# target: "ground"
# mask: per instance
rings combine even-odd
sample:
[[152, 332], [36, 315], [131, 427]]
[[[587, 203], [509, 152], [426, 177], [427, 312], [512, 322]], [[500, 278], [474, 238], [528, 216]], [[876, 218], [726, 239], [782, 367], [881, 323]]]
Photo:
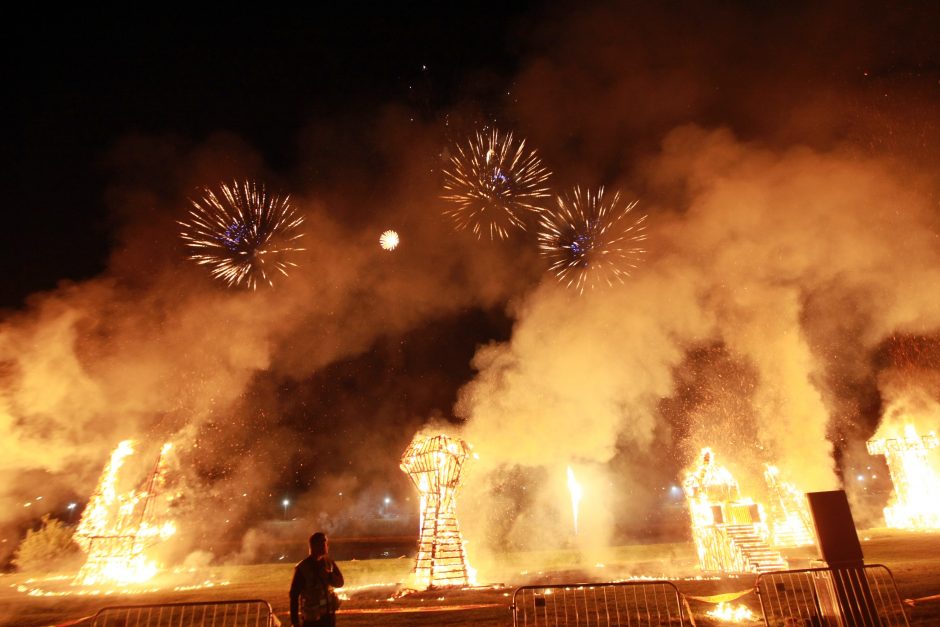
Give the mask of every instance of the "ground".
[[[515, 586], [581, 581], [610, 581], [643, 575], [673, 578], [682, 594], [698, 596], [751, 589], [754, 577], [736, 577], [706, 580], [690, 579], [695, 574], [693, 548], [687, 544], [618, 546], [607, 553], [603, 566], [586, 560], [573, 551], [547, 551], [499, 555], [503, 584], [466, 590], [432, 591], [396, 596], [399, 586], [391, 582], [405, 582], [412, 563], [409, 559], [360, 560], [340, 563], [347, 580], [346, 594], [338, 624], [344, 626], [391, 625], [511, 625], [510, 603]], [[174, 576], [176, 586], [182, 578], [194, 583], [210, 576], [214, 582], [228, 581], [227, 585], [172, 592], [172, 584], [158, 583], [164, 589], [146, 594], [97, 596], [31, 596], [22, 590], [37, 589], [52, 592], [71, 590], [65, 580], [42, 580], [22, 574], [0, 575], [0, 624], [24, 627], [67, 623], [91, 615], [105, 605], [256, 598], [268, 600], [284, 624], [289, 624], [287, 594], [292, 566], [284, 564], [222, 566]], [[940, 594], [940, 534], [917, 534], [883, 530], [861, 532], [867, 562], [884, 564], [892, 570], [902, 598], [911, 599]], [[909, 613], [912, 624], [940, 624], [940, 600], [915, 605]], [[790, 551], [791, 567], [806, 567], [814, 556], [814, 548]], [[704, 615], [711, 606], [696, 601], [689, 602], [698, 625], [718, 624]], [[759, 613], [760, 607], [756, 595], [750, 594], [739, 600]]]

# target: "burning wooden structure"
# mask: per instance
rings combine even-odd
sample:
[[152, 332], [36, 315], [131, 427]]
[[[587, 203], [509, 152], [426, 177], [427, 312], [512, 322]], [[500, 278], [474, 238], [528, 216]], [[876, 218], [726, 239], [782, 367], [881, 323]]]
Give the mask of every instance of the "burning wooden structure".
[[870, 455], [885, 455], [894, 489], [892, 501], [884, 510], [885, 524], [891, 528], [918, 530], [940, 530], [940, 477], [929, 459], [929, 452], [940, 445], [937, 435], [933, 432], [920, 436], [912, 425], [906, 425], [903, 437], [874, 439], [867, 442], [867, 449]]
[[683, 486], [691, 516], [692, 530], [701, 569], [706, 572], [731, 573], [765, 572], [787, 568], [787, 563], [779, 553], [769, 546], [769, 531], [761, 505], [749, 498], [741, 497], [738, 484], [728, 469], [715, 463], [714, 454], [710, 448], [703, 448], [701, 454], [699, 464], [685, 475]]
[[796, 488], [794, 484], [783, 479], [777, 466], [766, 464], [764, 472], [764, 477], [769, 493], [769, 517], [772, 547], [783, 548], [812, 545], [816, 542], [813, 524], [805, 494]]
[[462, 468], [470, 453], [469, 447], [463, 440], [442, 434], [433, 436], [416, 436], [402, 456], [400, 468], [410, 476], [420, 494], [420, 530], [414, 577], [416, 587], [424, 589], [467, 585], [471, 583], [471, 570], [468, 565], [463, 542], [457, 523], [455, 496], [460, 480]]
[[174, 534], [176, 529], [172, 521], [160, 521], [155, 508], [157, 495], [164, 489], [167, 469], [167, 456], [172, 447], [169, 443], [163, 446], [152, 471], [141, 487], [123, 492], [119, 487], [119, 473], [127, 458], [134, 454], [134, 441], [124, 440], [113, 452], [75, 532], [75, 541], [88, 556], [73, 583], [80, 585], [142, 583], [157, 573], [157, 566], [146, 557], [145, 550]]

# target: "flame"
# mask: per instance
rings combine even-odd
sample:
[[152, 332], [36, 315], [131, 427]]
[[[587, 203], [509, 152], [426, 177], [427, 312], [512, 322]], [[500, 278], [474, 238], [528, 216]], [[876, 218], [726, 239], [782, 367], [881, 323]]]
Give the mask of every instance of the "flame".
[[411, 478], [420, 495], [420, 535], [413, 580], [416, 588], [425, 589], [436, 587], [475, 585], [475, 572], [467, 563], [465, 545], [457, 525], [455, 495], [460, 479], [463, 464], [470, 455], [469, 446], [462, 440], [441, 434], [429, 437], [416, 436], [402, 457], [400, 466]]
[[693, 535], [701, 569], [707, 572], [719, 572], [738, 573], [786, 569], [787, 565], [780, 554], [768, 546], [769, 533], [763, 506], [749, 498], [741, 496], [738, 484], [728, 469], [715, 463], [713, 451], [707, 447], [701, 450], [701, 463], [686, 474], [683, 484], [690, 511]]
[[894, 490], [891, 503], [883, 510], [887, 527], [902, 529], [919, 530], [940, 529], [940, 477], [930, 463], [929, 451], [940, 447], [940, 442], [935, 432], [920, 436], [912, 424], [905, 424], [903, 437], [875, 439], [866, 443], [870, 455], [884, 455], [889, 468]]
[[[171, 589], [175, 591], [189, 591], [207, 588], [222, 587], [231, 585], [230, 580], [216, 580], [210, 577], [205, 579], [198, 583], [174, 585], [170, 588], [158, 586], [142, 586], [138, 585], [116, 587], [110, 584], [104, 587], [76, 586], [72, 577], [68, 576], [50, 576], [40, 579], [27, 579], [24, 583], [14, 586], [17, 592], [35, 597], [100, 596], [125, 595], [135, 595], [158, 592], [162, 590]], [[174, 570], [175, 574], [189, 575], [189, 580], [196, 569], [190, 569], [186, 571]], [[60, 587], [66, 580], [70, 580], [68, 589]]]
[[746, 606], [742, 604], [736, 605], [722, 602], [717, 605], [715, 609], [708, 611], [705, 615], [727, 622], [737, 623], [752, 622], [756, 622], [761, 619]]
[[87, 555], [86, 561], [74, 580], [75, 585], [92, 586], [102, 584], [126, 585], [142, 583], [151, 580], [160, 568], [144, 554], [146, 549], [174, 535], [177, 529], [172, 520], [157, 521], [154, 509], [154, 499], [164, 486], [167, 467], [167, 457], [173, 446], [169, 443], [164, 444], [152, 473], [144, 487], [124, 492], [118, 490], [118, 478], [127, 458], [135, 453], [133, 440], [125, 440], [118, 444], [103, 472], [94, 494], [84, 512], [75, 533], [75, 541]]
[[[467, 573], [467, 584], [470, 586], [477, 586], [478, 584], [477, 572], [478, 572], [476, 568], [472, 567], [469, 561], [465, 561], [465, 565]], [[463, 541], [464, 548], [469, 541]], [[466, 551], [463, 553], [466, 554]]]
[[567, 484], [571, 498], [574, 533], [578, 536], [579, 505], [583, 495], [583, 489], [580, 483], [579, 484], [570, 465], [567, 468]]
[[764, 475], [772, 501], [771, 506], [771, 524], [774, 547], [788, 547], [803, 546], [815, 544], [815, 535], [807, 501], [804, 493], [798, 489], [793, 483], [786, 481], [781, 478], [779, 469], [775, 465], [766, 464]]

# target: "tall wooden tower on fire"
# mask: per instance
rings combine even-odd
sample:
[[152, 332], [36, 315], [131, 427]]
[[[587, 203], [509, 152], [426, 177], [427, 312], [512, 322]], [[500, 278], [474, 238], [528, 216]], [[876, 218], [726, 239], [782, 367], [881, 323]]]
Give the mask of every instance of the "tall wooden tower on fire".
[[399, 467], [410, 476], [420, 494], [420, 531], [414, 576], [417, 587], [425, 589], [440, 587], [464, 586], [470, 583], [470, 573], [456, 515], [455, 496], [464, 463], [470, 455], [470, 450], [465, 441], [442, 434], [429, 437], [417, 435], [403, 455]]

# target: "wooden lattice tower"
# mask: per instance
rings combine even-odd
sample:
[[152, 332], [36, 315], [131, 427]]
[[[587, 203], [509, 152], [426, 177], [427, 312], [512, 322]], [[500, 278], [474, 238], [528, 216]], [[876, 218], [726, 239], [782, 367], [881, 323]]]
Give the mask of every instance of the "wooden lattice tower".
[[106, 466], [76, 530], [75, 541], [87, 555], [86, 560], [73, 582], [83, 585], [92, 585], [102, 583], [132, 583], [151, 577], [154, 570], [144, 556], [145, 550], [176, 531], [172, 524], [157, 525], [154, 512], [155, 498], [164, 485], [167, 468], [166, 457], [171, 447], [168, 443], [163, 446], [151, 473], [141, 488], [120, 493], [117, 485], [118, 475], [125, 459], [134, 453], [133, 441], [128, 440], [120, 443]]
[[940, 478], [931, 466], [928, 456], [930, 450], [938, 448], [940, 442], [936, 434], [918, 435], [913, 426], [907, 426], [904, 437], [871, 440], [867, 442], [868, 454], [885, 456], [894, 488], [893, 503], [884, 509], [887, 527], [917, 529], [928, 528], [940, 528]]
[[416, 587], [425, 588], [464, 586], [470, 583], [469, 569], [456, 515], [455, 493], [459, 484], [463, 464], [470, 455], [470, 449], [464, 440], [443, 435], [417, 436], [403, 454], [400, 466], [402, 470], [410, 476], [420, 494], [420, 531], [414, 575]]
[[777, 548], [803, 546], [815, 544], [815, 532], [807, 500], [804, 493], [800, 491], [791, 483], [782, 479], [778, 467], [767, 464], [764, 471], [764, 476], [770, 498], [770, 521], [772, 528], [772, 545]]

